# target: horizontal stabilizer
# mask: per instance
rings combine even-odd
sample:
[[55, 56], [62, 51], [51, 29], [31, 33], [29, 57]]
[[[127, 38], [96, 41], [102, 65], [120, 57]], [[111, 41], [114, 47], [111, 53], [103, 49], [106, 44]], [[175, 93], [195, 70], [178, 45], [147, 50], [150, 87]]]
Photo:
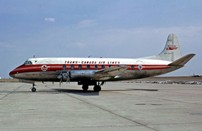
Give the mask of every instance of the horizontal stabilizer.
[[184, 56], [169, 64], [169, 66], [184, 66], [191, 58], [195, 56], [195, 54], [189, 54], [185, 56]]

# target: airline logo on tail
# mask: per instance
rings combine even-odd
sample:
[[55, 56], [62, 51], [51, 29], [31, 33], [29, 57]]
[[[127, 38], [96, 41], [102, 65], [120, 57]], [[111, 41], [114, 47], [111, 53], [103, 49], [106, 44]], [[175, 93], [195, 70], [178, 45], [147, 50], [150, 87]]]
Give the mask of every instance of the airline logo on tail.
[[179, 48], [175, 45], [168, 45], [166, 49], [167, 50], [177, 50]]

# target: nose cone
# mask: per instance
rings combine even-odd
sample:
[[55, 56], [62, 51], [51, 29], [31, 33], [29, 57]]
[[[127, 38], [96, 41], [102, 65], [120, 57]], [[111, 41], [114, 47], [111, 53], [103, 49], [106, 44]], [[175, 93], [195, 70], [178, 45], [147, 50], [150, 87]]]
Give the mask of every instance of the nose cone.
[[17, 67], [11, 71], [10, 71], [9, 75], [13, 78], [15, 78], [19, 79], [20, 78], [19, 75], [22, 70], [23, 65], [22, 65], [18, 67]]
[[15, 77], [15, 70], [13, 70], [8, 74], [13, 78]]
[[13, 78], [14, 78], [18, 77], [15, 75], [17, 75], [19, 71], [19, 67], [18, 67], [14, 69], [8, 74]]

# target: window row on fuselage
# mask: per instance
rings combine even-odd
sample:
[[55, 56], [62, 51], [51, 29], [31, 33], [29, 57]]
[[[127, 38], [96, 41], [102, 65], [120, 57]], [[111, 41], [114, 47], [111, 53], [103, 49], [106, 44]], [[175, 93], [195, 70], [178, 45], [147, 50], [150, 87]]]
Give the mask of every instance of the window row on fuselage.
[[[126, 65], [96, 65], [98, 64], [92, 65], [87, 65], [89, 64], [85, 65], [80, 64], [76, 65], [72, 64], [70, 65], [66, 65], [66, 67], [69, 71], [69, 69], [72, 70], [99, 70], [112, 67], [126, 66]], [[135, 70], [135, 67], [138, 68], [138, 66], [132, 65], [127, 65], [127, 67], [127, 68], [131, 70]]]

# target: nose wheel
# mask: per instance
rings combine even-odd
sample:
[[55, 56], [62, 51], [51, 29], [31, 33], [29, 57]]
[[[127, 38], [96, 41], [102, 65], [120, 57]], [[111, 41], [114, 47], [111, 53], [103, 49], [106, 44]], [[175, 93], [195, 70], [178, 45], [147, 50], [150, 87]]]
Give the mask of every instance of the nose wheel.
[[31, 89], [32, 92], [36, 92], [36, 90], [35, 85], [36, 87], [35, 83], [33, 83], [33, 87]]
[[36, 92], [36, 88], [34, 87], [33, 86], [31, 90], [33, 91], [31, 92]]

